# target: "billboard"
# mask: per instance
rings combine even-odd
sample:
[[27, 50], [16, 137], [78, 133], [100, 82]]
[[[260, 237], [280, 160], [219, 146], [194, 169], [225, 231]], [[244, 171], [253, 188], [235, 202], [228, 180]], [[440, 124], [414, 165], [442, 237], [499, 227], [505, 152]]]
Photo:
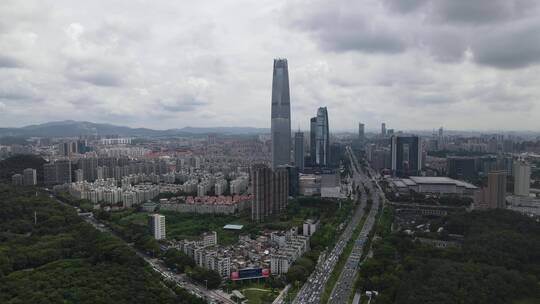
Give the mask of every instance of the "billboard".
[[265, 278], [270, 276], [270, 271], [269, 269], [257, 268], [248, 268], [246, 269], [242, 269], [236, 272], [232, 272], [231, 275], [231, 280], [241, 280], [250, 279], [261, 278]]

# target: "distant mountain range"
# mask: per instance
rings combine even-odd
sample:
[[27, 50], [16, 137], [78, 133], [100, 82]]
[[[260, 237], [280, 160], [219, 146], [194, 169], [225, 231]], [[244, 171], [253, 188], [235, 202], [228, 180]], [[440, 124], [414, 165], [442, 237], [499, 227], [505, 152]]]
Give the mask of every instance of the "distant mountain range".
[[133, 128], [109, 124], [95, 123], [91, 122], [66, 120], [67, 121], [59, 121], [27, 126], [18, 128], [0, 128], [0, 137], [7, 136], [40, 137], [73, 137], [87, 135], [111, 135], [130, 136], [153, 137], [201, 135], [213, 133], [227, 135], [251, 135], [269, 133], [269, 129], [262, 128], [242, 127], [212, 127], [206, 128], [186, 127], [179, 129], [156, 130], [145, 128]]

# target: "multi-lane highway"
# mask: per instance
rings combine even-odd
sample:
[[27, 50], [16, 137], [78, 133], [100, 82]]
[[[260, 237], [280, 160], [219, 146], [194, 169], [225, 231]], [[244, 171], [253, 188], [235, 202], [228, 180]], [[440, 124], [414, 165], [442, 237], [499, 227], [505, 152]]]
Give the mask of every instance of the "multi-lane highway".
[[349, 155], [353, 164], [352, 169], [355, 181], [357, 180], [363, 183], [369, 190], [372, 200], [372, 205], [368, 215], [360, 233], [354, 243], [352, 251], [348, 258], [329, 299], [329, 303], [347, 303], [350, 296], [354, 288], [354, 284], [360, 265], [362, 253], [364, 252], [365, 246], [368, 240], [369, 233], [373, 228], [375, 224], [380, 202], [379, 194], [379, 189], [373, 186], [373, 182], [362, 172], [357, 160], [352, 151], [348, 146]]
[[[366, 196], [364, 192], [360, 197], [360, 203], [348, 224], [332, 250], [327, 254], [322, 254], [317, 264], [315, 269], [300, 290], [293, 302], [298, 304], [305, 303], [320, 303], [322, 293], [328, 280], [336, 265], [344, 249], [351, 238], [355, 229], [359, 225], [364, 213], [364, 209], [366, 205]], [[358, 176], [353, 176], [356, 185], [361, 185], [361, 179], [356, 180]], [[355, 168], [355, 166], [351, 156], [351, 166]]]
[[375, 225], [376, 217], [379, 208], [381, 191], [379, 185], [367, 174], [362, 171], [357, 159], [350, 147], [347, 147], [347, 153], [351, 162], [352, 178], [355, 185], [358, 185], [362, 193], [360, 197], [360, 203], [351, 220], [335, 246], [329, 254], [320, 258], [315, 269], [307, 281], [302, 287], [293, 303], [303, 304], [304, 303], [320, 303], [323, 290], [345, 247], [351, 238], [354, 230], [359, 225], [364, 213], [364, 208], [366, 205], [367, 195], [363, 188], [366, 187], [369, 191], [372, 201], [372, 205], [361, 231], [354, 243], [352, 251], [348, 258], [329, 299], [329, 303], [347, 303], [354, 286], [353, 285], [358, 272], [361, 257], [370, 232]]

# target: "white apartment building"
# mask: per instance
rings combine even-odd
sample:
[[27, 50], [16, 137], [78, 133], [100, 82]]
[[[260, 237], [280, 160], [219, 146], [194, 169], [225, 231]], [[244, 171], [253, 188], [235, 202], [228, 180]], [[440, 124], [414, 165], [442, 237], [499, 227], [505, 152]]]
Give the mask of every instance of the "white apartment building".
[[165, 216], [157, 214], [151, 214], [153, 215], [149, 215], [149, 227], [154, 239], [158, 240], [165, 239], [166, 237], [166, 231]]

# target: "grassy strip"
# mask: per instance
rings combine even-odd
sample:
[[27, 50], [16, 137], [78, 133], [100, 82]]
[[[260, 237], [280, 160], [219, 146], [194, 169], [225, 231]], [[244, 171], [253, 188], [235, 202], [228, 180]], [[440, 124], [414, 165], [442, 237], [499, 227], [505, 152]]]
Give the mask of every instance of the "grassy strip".
[[[379, 237], [384, 237], [391, 233], [391, 228], [393, 216], [393, 212], [391, 207], [387, 203], [384, 207], [383, 211], [378, 213], [376, 225], [375, 235]], [[357, 275], [353, 289], [353, 291], [347, 303], [351, 303], [354, 298], [354, 294], [360, 289], [361, 285], [361, 281], [360, 276]], [[371, 248], [371, 244], [373, 240], [373, 230], [370, 234], [366, 243], [366, 248]], [[362, 253], [361, 261], [363, 261], [366, 257], [369, 252], [369, 250]]]
[[326, 284], [323, 292], [321, 298], [321, 303], [327, 303], [334, 287], [337, 282], [347, 260], [352, 251], [355, 242], [363, 227], [364, 223], [367, 218], [371, 205], [367, 203], [366, 209], [362, 218], [359, 224], [355, 229], [351, 237], [339, 258]]

